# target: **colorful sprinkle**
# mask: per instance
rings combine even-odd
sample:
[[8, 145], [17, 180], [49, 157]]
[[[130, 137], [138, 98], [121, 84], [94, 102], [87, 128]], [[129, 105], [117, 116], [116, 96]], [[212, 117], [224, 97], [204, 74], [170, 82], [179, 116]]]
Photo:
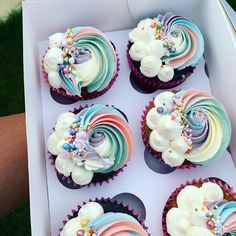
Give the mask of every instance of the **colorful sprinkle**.
[[159, 114], [163, 113], [164, 110], [163, 107], [159, 107], [158, 106], [157, 111]]

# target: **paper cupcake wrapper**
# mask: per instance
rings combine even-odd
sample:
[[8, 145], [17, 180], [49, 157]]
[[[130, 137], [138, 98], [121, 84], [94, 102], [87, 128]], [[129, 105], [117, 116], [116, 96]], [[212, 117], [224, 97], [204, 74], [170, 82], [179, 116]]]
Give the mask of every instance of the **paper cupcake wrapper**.
[[166, 216], [169, 210], [177, 206], [176, 199], [178, 195], [182, 189], [189, 185], [193, 185], [199, 187], [201, 187], [203, 183], [207, 182], [211, 182], [219, 185], [223, 191], [224, 193], [224, 199], [231, 201], [235, 201], [236, 199], [236, 191], [235, 193], [232, 187], [231, 187], [225, 182], [217, 178], [211, 177], [210, 178], [202, 179], [202, 178], [198, 180], [194, 179], [193, 181], [188, 181], [184, 184], [183, 184], [174, 191], [169, 198], [166, 203], [164, 208], [162, 218], [163, 236], [170, 236], [167, 231], [166, 218]]
[[46, 82], [51, 89], [61, 95], [75, 101], [90, 100], [99, 97], [108, 91], [112, 86], [117, 79], [120, 68], [120, 60], [118, 56], [118, 54], [116, 54], [117, 58], [117, 69], [115, 74], [106, 88], [105, 88], [101, 91], [95, 91], [89, 94], [85, 88], [82, 88], [81, 93], [82, 96], [80, 97], [76, 95], [71, 95], [67, 93], [66, 94], [66, 90], [62, 88], [57, 89], [52, 86], [49, 82], [48, 77], [48, 73], [45, 71], [44, 66], [44, 59], [48, 49], [45, 53], [45, 54], [43, 57], [42, 64], [41, 68], [43, 77]]
[[[109, 198], [102, 198], [100, 199], [96, 198], [95, 200], [91, 200], [91, 198], [88, 202], [94, 202], [94, 201], [102, 205], [105, 213], [110, 212], [119, 212], [128, 214], [132, 216], [137, 220], [139, 221], [139, 222], [146, 231], [148, 232], [148, 227], [145, 225], [144, 220], [145, 219], [142, 219], [140, 215], [135, 212], [135, 209], [132, 209], [129, 205], [122, 203], [124, 202], [119, 202], [115, 200], [113, 200]], [[63, 227], [59, 229], [59, 232], [61, 232], [65, 224], [71, 219], [77, 217], [79, 211], [81, 207], [87, 203], [87, 202], [83, 202], [83, 204], [76, 207], [77, 208], [70, 211], [72, 212], [68, 214], [66, 219], [64, 220], [63, 221]], [[149, 232], [148, 235], [150, 236]]]
[[134, 80], [137, 85], [145, 90], [145, 91], [150, 92], [154, 92], [158, 90], [159, 89], [167, 89], [175, 87], [179, 85], [185, 81], [194, 71], [196, 67], [192, 67], [190, 66], [178, 72], [180, 73], [181, 71], [181, 75], [178, 76], [180, 77], [177, 77], [168, 82], [163, 82], [158, 79], [158, 76], [153, 78], [149, 78], [143, 75], [140, 71], [140, 70], [132, 59], [129, 54], [129, 50], [132, 44], [130, 41], [127, 46], [127, 51], [126, 51], [128, 62], [129, 65], [132, 73], [132, 76], [134, 76]]
[[[89, 184], [85, 185], [80, 185], [75, 183], [72, 178], [71, 175], [67, 177], [57, 171], [55, 165], [56, 157], [58, 156], [52, 154], [48, 152], [49, 156], [50, 157], [48, 157], [50, 161], [52, 166], [54, 166], [54, 169], [57, 175], [57, 177], [61, 184], [70, 189], [80, 189], [84, 187], [87, 187], [100, 185], [100, 186], [104, 183], [108, 183], [116, 177], [119, 173], [124, 171], [124, 169], [127, 165], [126, 163], [123, 167], [116, 171], [112, 171], [108, 173], [105, 174], [101, 173], [94, 173], [94, 176], [92, 180]], [[80, 108], [74, 108], [74, 110], [70, 111], [76, 114], [78, 113], [85, 108], [90, 107], [87, 105], [83, 106], [78, 107]], [[124, 117], [126, 120], [125, 114]]]
[[[154, 98], [153, 100], [149, 102], [149, 103], [145, 108], [141, 117], [141, 131], [143, 142], [145, 146], [154, 157], [161, 161], [166, 165], [163, 160], [162, 157], [162, 153], [156, 151], [150, 146], [149, 141], [150, 130], [147, 126], [146, 123], [146, 119], [147, 113], [148, 113], [150, 109], [154, 107]], [[180, 166], [174, 167], [177, 169], [188, 169], [195, 168], [202, 165], [196, 164], [194, 164], [190, 162], [186, 161]], [[177, 91], [172, 91], [175, 92]]]

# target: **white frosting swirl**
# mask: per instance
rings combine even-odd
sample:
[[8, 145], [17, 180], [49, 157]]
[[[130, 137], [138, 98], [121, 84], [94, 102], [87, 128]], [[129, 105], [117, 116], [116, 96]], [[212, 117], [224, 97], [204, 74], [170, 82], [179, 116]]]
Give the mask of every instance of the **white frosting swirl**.
[[59, 138], [55, 132], [53, 132], [49, 137], [47, 141], [47, 145], [48, 149], [49, 152], [54, 155], [58, 155], [59, 153], [57, 147], [57, 143], [59, 142]]
[[164, 150], [162, 154], [162, 158], [166, 164], [167, 164], [172, 167], [177, 166], [178, 166], [182, 165], [185, 159], [183, 154], [173, 150], [172, 148], [168, 148]]
[[60, 234], [60, 236], [69, 236], [76, 235], [78, 230], [82, 229], [83, 228], [80, 223], [80, 219], [77, 217], [75, 218], [73, 218], [66, 223], [62, 230]]
[[74, 122], [76, 118], [74, 117], [76, 117], [73, 113], [69, 112], [64, 113], [60, 114], [57, 120], [57, 122], [55, 126], [55, 131], [58, 137], [62, 139], [64, 139], [64, 138], [69, 131], [70, 126], [72, 122]]
[[161, 152], [165, 151], [169, 146], [169, 142], [168, 140], [164, 138], [160, 135], [159, 134], [157, 130], [153, 130], [151, 133], [149, 138], [150, 142], [149, 142], [151, 146], [154, 150], [159, 150]]
[[174, 76], [174, 70], [171, 66], [167, 65], [163, 65], [161, 68], [159, 73], [158, 74], [159, 81], [160, 79], [163, 82], [167, 82], [171, 80], [172, 80], [172, 79]]
[[104, 212], [103, 208], [99, 203], [95, 202], [89, 202], [82, 206], [78, 213], [78, 217], [80, 218], [81, 224], [85, 226], [86, 225], [93, 220], [100, 216], [104, 214]]
[[145, 43], [141, 41], [138, 41], [134, 43], [131, 47], [129, 51], [129, 53], [131, 57], [134, 61], [139, 61], [143, 59], [146, 55], [146, 47]]
[[160, 59], [156, 57], [152, 56], [145, 56], [141, 61], [141, 63], [140, 70], [142, 74], [148, 77], [155, 77], [159, 72], [161, 68], [162, 63]]
[[154, 24], [156, 24], [156, 20], [147, 18], [141, 21], [136, 28], [133, 29], [129, 34], [129, 39], [133, 44], [129, 50], [129, 54], [133, 61], [141, 61], [140, 69], [141, 73], [145, 76], [150, 78], [158, 76], [159, 79], [163, 82], [167, 82], [171, 80], [174, 76], [174, 72], [173, 68], [167, 65], [161, 68], [162, 64], [161, 58], [166, 54], [166, 50], [164, 49], [163, 42], [160, 40], [156, 39], [156, 31], [154, 27], [150, 27]]
[[85, 185], [91, 182], [92, 179], [94, 174], [91, 170], [97, 169], [100, 167], [98, 166], [94, 166], [94, 163], [89, 163], [89, 161], [86, 162], [86, 168], [79, 167], [80, 163], [78, 162], [74, 162], [72, 158], [65, 158], [60, 155], [64, 151], [63, 149], [63, 145], [65, 142], [64, 137], [65, 137], [70, 134], [69, 133], [70, 127], [72, 123], [76, 120], [76, 116], [74, 113], [70, 112], [65, 112], [67, 113], [61, 113], [58, 117], [57, 122], [55, 126], [55, 132], [52, 133], [49, 137], [47, 141], [47, 147], [49, 152], [54, 155], [58, 155], [55, 162], [55, 166], [57, 170], [60, 174], [62, 174], [67, 177], [71, 175], [73, 181], [77, 184], [81, 185]]
[[79, 230], [83, 230], [86, 225], [93, 220], [104, 214], [104, 212], [103, 208], [99, 203], [95, 202], [89, 202], [87, 203], [81, 207], [78, 213], [78, 216], [69, 220], [65, 225], [62, 230], [60, 234], [60, 236], [68, 236], [77, 235], [77, 233]]
[[51, 48], [56, 47], [60, 47], [63, 40], [65, 40], [64, 37], [64, 33], [56, 33], [52, 35], [49, 37], [49, 47]]
[[46, 54], [44, 60], [44, 67], [46, 72], [49, 73], [49, 71], [57, 71], [58, 67], [58, 63], [59, 64], [63, 63], [62, 51], [61, 49], [57, 47], [52, 47]]
[[[215, 235], [209, 230], [207, 223], [209, 211], [207, 207], [209, 202], [213, 202], [223, 200], [223, 192], [221, 188], [215, 183], [208, 182], [201, 185], [203, 186], [199, 188], [193, 185], [189, 185], [183, 188], [179, 193], [176, 199], [178, 208], [174, 208], [170, 209], [166, 216], [167, 229], [168, 233], [172, 236], [211, 236]], [[182, 224], [181, 221], [185, 221]]]
[[159, 94], [159, 95], [155, 97], [154, 102], [155, 107], [160, 107], [164, 104], [162, 103], [165, 102], [165, 106], [168, 106], [168, 109], [171, 109], [173, 105], [173, 103], [174, 93], [167, 91], [165, 92], [163, 92]]
[[212, 236], [214, 235], [213, 232], [212, 234], [210, 230], [205, 228], [193, 226], [194, 227], [189, 228], [185, 236]]
[[222, 190], [219, 185], [209, 182], [205, 183], [204, 183], [200, 189], [205, 197], [205, 199], [207, 202], [212, 203], [222, 200], [224, 196], [224, 194]]
[[58, 172], [62, 174], [67, 177], [69, 176], [73, 169], [74, 165], [73, 161], [72, 160], [68, 158], [68, 159], [63, 158], [59, 155], [58, 155], [55, 162], [55, 166]]
[[167, 230], [170, 235], [173, 236], [181, 236], [185, 235], [188, 230], [191, 226], [191, 222], [189, 216], [187, 212], [182, 210], [183, 209], [176, 208], [172, 208], [172, 209], [168, 211], [166, 218], [166, 222], [168, 226]]
[[157, 121], [160, 117], [161, 115], [157, 113], [155, 106], [154, 108], [150, 109], [151, 110], [147, 113], [146, 120], [147, 126], [154, 131], [155, 130], [157, 129], [158, 125]]
[[158, 124], [157, 128], [157, 132], [164, 138], [170, 141], [172, 141], [180, 138], [181, 132], [182, 130], [180, 125], [174, 120], [173, 121], [169, 115], [162, 115], [157, 122]]
[[59, 75], [58, 72], [54, 71], [49, 71], [48, 76], [48, 80], [51, 85], [55, 88], [60, 88], [62, 85], [62, 83]]
[[186, 186], [183, 190], [181, 190], [177, 197], [177, 204], [178, 208], [180, 208], [188, 212], [191, 210], [196, 208], [202, 205], [204, 201], [204, 196], [198, 187], [191, 185], [190, 186]]
[[165, 51], [164, 52], [163, 44], [161, 40], [154, 40], [148, 43], [149, 44], [144, 44], [147, 51], [147, 55], [153, 56], [159, 58], [160, 58], [164, 55]]
[[93, 173], [93, 172], [86, 169], [82, 167], [78, 166], [74, 166], [71, 172], [71, 176], [74, 182], [80, 185], [85, 185], [90, 183], [92, 179], [94, 174]]
[[205, 227], [206, 225], [206, 215], [207, 209], [206, 207], [202, 205], [202, 206], [197, 207], [194, 209], [192, 209], [189, 211], [190, 217], [192, 224], [193, 225], [199, 227]]
[[130, 41], [136, 43], [134, 42], [141, 41], [145, 43], [151, 42], [151, 41], [155, 40], [155, 29], [151, 28], [150, 25], [151, 24], [155, 21], [152, 19], [147, 18], [147, 19], [141, 21], [136, 28], [132, 30], [129, 34]]

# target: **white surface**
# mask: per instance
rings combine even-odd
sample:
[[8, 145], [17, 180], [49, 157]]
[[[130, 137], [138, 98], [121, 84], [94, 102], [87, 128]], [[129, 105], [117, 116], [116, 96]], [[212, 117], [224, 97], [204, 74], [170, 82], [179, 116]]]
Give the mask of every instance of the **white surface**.
[[[83, 104], [92, 104], [97, 103], [114, 105], [123, 111], [127, 116], [135, 138], [135, 148], [132, 160], [125, 169], [115, 180], [101, 186], [79, 189], [81, 190], [70, 190], [61, 185], [57, 178], [53, 167], [48, 159], [47, 149], [45, 152], [47, 171], [47, 176], [49, 199], [49, 210], [50, 214], [52, 235], [57, 235], [59, 229], [62, 225], [62, 221], [71, 210], [76, 208], [77, 205], [91, 198], [100, 197], [112, 197], [123, 192], [128, 192], [137, 195], [143, 202], [146, 208], [147, 215], [146, 224], [150, 229], [151, 235], [161, 235], [162, 231], [161, 222], [162, 212], [165, 202], [172, 191], [179, 185], [187, 180], [191, 180], [195, 178], [214, 176], [220, 177], [232, 184], [231, 178], [236, 176], [232, 161], [228, 153], [218, 161], [205, 167], [187, 171], [174, 171], [173, 173], [165, 175], [158, 174], [149, 169], [144, 160], [144, 146], [142, 142], [140, 128], [140, 123], [142, 112], [147, 104], [157, 93], [149, 94], [142, 94], [133, 89], [129, 81], [130, 70], [126, 58], [126, 48], [128, 40], [128, 34], [129, 30], [109, 33], [107, 34], [110, 39], [116, 46], [121, 62], [121, 69], [117, 80], [112, 88], [105, 94], [101, 97], [90, 101], [77, 102], [71, 105], [62, 105], [53, 100], [50, 94], [49, 89], [42, 77], [41, 80], [41, 87], [43, 112], [44, 134], [45, 143], [54, 126], [58, 115], [62, 112], [68, 111]], [[195, 87], [210, 92], [209, 80], [206, 75], [204, 69], [204, 59], [202, 59], [195, 73], [178, 88], [188, 88]], [[43, 41], [39, 43], [39, 50], [40, 62], [48, 46], [48, 41]], [[227, 171], [221, 173], [222, 164]], [[122, 99], [121, 95], [122, 90]]]
[[221, 0], [221, 2], [231, 22], [233, 26], [235, 31], [236, 31], [236, 13], [235, 11], [226, 0]]
[[[236, 159], [236, 110], [234, 104], [236, 97], [235, 88], [236, 84], [235, 75], [236, 41], [235, 33], [221, 5], [219, 0], [181, 0], [177, 1], [169, 0], [148, 0], [144, 1], [124, 0], [79, 0], [26, 0], [23, 4], [24, 64], [24, 73], [26, 116], [27, 131], [30, 195], [32, 236], [46, 236], [50, 234], [48, 199], [45, 162], [48, 164], [45, 158], [44, 147], [42, 109], [42, 98], [40, 81], [40, 74], [38, 50], [38, 42], [44, 40], [57, 31], [62, 31], [68, 27], [79, 25], [91, 25], [99, 28], [103, 31], [125, 29], [136, 26], [135, 20], [142, 16], [155, 15], [161, 11], [171, 10], [192, 18], [199, 25], [204, 35], [206, 46], [205, 54], [211, 78], [211, 85], [214, 95], [222, 101], [228, 110], [233, 126], [233, 138], [231, 144], [231, 150]], [[148, 192], [158, 191], [158, 195], [149, 194], [148, 200], [141, 198], [149, 209], [160, 198], [160, 205], [163, 204], [170, 192], [185, 179], [184, 174], [188, 175], [188, 171], [183, 174], [176, 172], [170, 175], [159, 175], [149, 171], [149, 175], [157, 178], [155, 186], [149, 187]], [[223, 161], [219, 161], [210, 166], [194, 170], [191, 174], [197, 177], [210, 175], [207, 170], [223, 164], [218, 176], [223, 177], [227, 175], [226, 181], [234, 178], [234, 169], [229, 156]], [[115, 188], [124, 177], [129, 177], [129, 170], [135, 165], [144, 167], [129, 178], [134, 181], [137, 175], [143, 175], [147, 168], [142, 159], [139, 164], [135, 162], [140, 156], [137, 151], [133, 154], [135, 158], [130, 164], [125, 173], [120, 175], [113, 183]], [[130, 90], [130, 86], [121, 72], [118, 81], [110, 91], [101, 98], [109, 102], [109, 94], [117, 94], [117, 101], [121, 93], [115, 89], [121, 83], [125, 83]], [[141, 112], [149, 96], [140, 95], [140, 102], [128, 99], [127, 103], [139, 103], [140, 105], [134, 116]], [[57, 208], [68, 203], [68, 209], [74, 208], [74, 201], [65, 203], [64, 199], [58, 203]], [[55, 109], [63, 111], [71, 106], [64, 106], [54, 103]], [[48, 125], [52, 126], [57, 114], [52, 117], [48, 117]], [[62, 214], [58, 212], [57, 224], [59, 224], [59, 214], [61, 218], [69, 211], [63, 210]], [[105, 185], [97, 191], [101, 195], [103, 190], [110, 186]], [[96, 190], [92, 190], [90, 194], [80, 192], [84, 196], [89, 197]], [[137, 136], [137, 145], [142, 145], [140, 136]], [[161, 213], [162, 209], [153, 208], [153, 212]], [[65, 189], [57, 183], [56, 187], [65, 192]], [[163, 192], [158, 190], [160, 185], [165, 185]], [[124, 184], [122, 191], [129, 191], [128, 187]], [[51, 177], [56, 181], [56, 175], [51, 171]], [[151, 216], [147, 215], [147, 222], [149, 225]], [[160, 227], [160, 222], [155, 223], [156, 227]], [[129, 108], [120, 107], [126, 112]], [[78, 192], [74, 193], [70, 191], [70, 194], [78, 195]], [[138, 93], [133, 90], [131, 95]], [[142, 192], [138, 188], [135, 192]], [[134, 131], [138, 133], [139, 129]]]

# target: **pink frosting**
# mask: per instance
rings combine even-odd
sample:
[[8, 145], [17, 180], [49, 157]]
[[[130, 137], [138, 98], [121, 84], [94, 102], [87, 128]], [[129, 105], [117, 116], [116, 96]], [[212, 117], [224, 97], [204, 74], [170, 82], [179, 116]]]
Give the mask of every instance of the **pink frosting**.
[[133, 234], [125, 234], [125, 232], [129, 231], [137, 233], [141, 235], [142, 236], [148, 236], [148, 234], [143, 228], [141, 225], [134, 222], [132, 222], [124, 220], [118, 220], [120, 221], [116, 221], [110, 224], [104, 231], [100, 232], [99, 233], [99, 228], [98, 231], [100, 236], [109, 236], [113, 235], [120, 236], [128, 236]]
[[110, 41], [103, 33], [96, 29], [91, 27], [87, 27], [85, 28], [80, 30], [79, 33], [77, 33], [74, 37], [74, 39], [78, 39], [79, 37], [91, 35], [98, 35], [105, 39], [108, 44], [110, 45], [114, 58], [116, 58], [117, 59], [115, 50]]
[[236, 228], [236, 212], [235, 212], [229, 216], [226, 220], [224, 227], [224, 231], [229, 231]]
[[205, 98], [212, 98], [213, 100], [213, 97], [207, 93], [196, 89], [188, 89], [190, 90], [186, 90], [186, 92], [182, 95], [183, 103], [183, 107], [185, 110], [189, 108], [188, 107], [197, 102], [200, 101]]
[[[109, 125], [114, 126], [122, 132], [120, 133], [123, 133], [126, 140], [126, 142], [128, 146], [128, 152], [125, 163], [127, 163], [131, 158], [131, 154], [134, 147], [134, 143], [131, 129], [129, 127], [126, 121], [114, 114], [113, 114], [104, 113], [100, 115], [96, 115], [91, 121], [88, 131], [99, 125]], [[121, 167], [117, 167], [118, 170]]]

